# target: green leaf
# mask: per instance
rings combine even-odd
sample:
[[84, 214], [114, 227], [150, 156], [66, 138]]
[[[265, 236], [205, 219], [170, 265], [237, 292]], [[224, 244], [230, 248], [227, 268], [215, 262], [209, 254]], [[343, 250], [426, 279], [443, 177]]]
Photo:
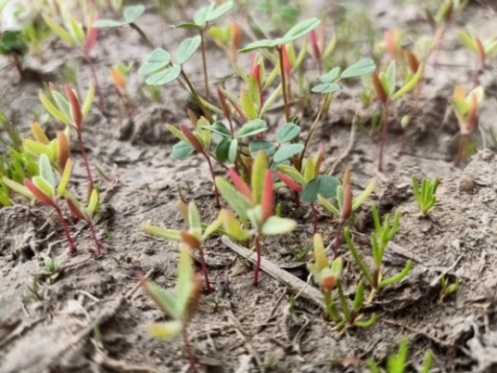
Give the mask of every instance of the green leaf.
[[3, 183], [9, 187], [9, 188], [18, 193], [29, 199], [34, 199], [35, 197], [29, 189], [23, 185], [12, 180], [4, 176], [2, 179]]
[[302, 175], [295, 167], [288, 165], [283, 165], [283, 164], [277, 166], [278, 171], [279, 171], [288, 176], [294, 181], [300, 185], [304, 185], [305, 183], [304, 177]]
[[262, 198], [264, 191], [266, 172], [268, 168], [267, 158], [263, 150], [256, 154], [252, 165], [251, 182], [251, 187], [253, 200], [254, 204], [261, 204]]
[[343, 71], [341, 75], [342, 79], [348, 78], [352, 78], [368, 74], [373, 72], [377, 68], [373, 60], [369, 58], [365, 58], [353, 64]]
[[267, 157], [270, 157], [275, 153], [276, 149], [276, 145], [273, 143], [266, 140], [253, 140], [249, 145], [249, 150], [252, 157], [254, 158], [259, 151], [264, 151]]
[[260, 40], [250, 43], [244, 48], [238, 51], [241, 53], [244, 53], [259, 49], [262, 49], [273, 48], [279, 44], [275, 43], [276, 42], [270, 39], [263, 39], [265, 40]]
[[285, 144], [279, 147], [277, 151], [275, 153], [273, 157], [273, 162], [278, 163], [280, 163], [291, 158], [292, 157], [301, 153], [304, 149], [304, 144], [300, 144], [298, 143], [296, 144]]
[[171, 61], [171, 57], [169, 53], [165, 50], [161, 48], [157, 48], [149, 54], [143, 65], [142, 65], [138, 71], [139, 74], [146, 75], [157, 71], [167, 66]]
[[251, 202], [245, 196], [238, 192], [236, 188], [229, 182], [225, 179], [220, 177], [216, 177], [215, 182], [222, 197], [226, 200], [233, 210], [237, 213], [239, 217], [245, 220], [248, 219], [247, 212], [252, 206]]
[[293, 27], [281, 38], [280, 44], [286, 44], [299, 38], [305, 35], [311, 31], [315, 28], [320, 24], [320, 20], [316, 18], [313, 18], [302, 21]]
[[123, 16], [124, 20], [128, 23], [134, 23], [137, 19], [141, 17], [145, 10], [145, 6], [141, 5], [137, 5], [135, 6], [129, 6], [125, 8], [123, 12]]
[[178, 47], [177, 52], [177, 64], [181, 65], [188, 61], [199, 47], [201, 43], [201, 38], [199, 34], [197, 36], [183, 40]]
[[392, 96], [395, 91], [396, 87], [396, 66], [395, 61], [392, 61], [389, 65], [386, 72], [386, 77], [388, 85], [388, 97]]
[[194, 23], [200, 27], [200, 28], [204, 26], [207, 21], [206, 20], [209, 11], [215, 7], [215, 3], [211, 3], [211, 4], [200, 8], [194, 15]]
[[201, 229], [202, 225], [199, 212], [197, 207], [195, 203], [194, 202], [190, 202], [188, 206], [188, 222], [190, 229], [195, 228]]
[[176, 306], [182, 319], [186, 319], [189, 305], [192, 297], [194, 273], [193, 262], [190, 249], [186, 248], [182, 248], [180, 251], [180, 255], [178, 265], [178, 269], [177, 282], [175, 288], [176, 302], [177, 302]]
[[57, 194], [58, 196], [62, 196], [65, 192], [67, 187], [68, 182], [69, 182], [72, 169], [72, 162], [71, 158], [68, 158], [65, 165], [63, 172], [61, 176], [61, 179], [57, 188]]
[[216, 133], [224, 137], [228, 137], [231, 138], [231, 133], [230, 131], [222, 122], [216, 121], [211, 126], [207, 127], [207, 129], [214, 133]]
[[315, 202], [319, 193], [320, 187], [320, 182], [319, 178], [314, 178], [304, 186], [304, 187], [301, 194], [301, 201], [311, 203]]
[[249, 136], [252, 136], [265, 131], [267, 130], [267, 125], [265, 121], [261, 119], [253, 119], [242, 126], [237, 132], [235, 136], [235, 138], [241, 138]]
[[185, 142], [181, 141], [173, 145], [171, 155], [173, 159], [178, 160], [182, 160], [187, 158], [192, 154], [193, 154], [195, 150], [194, 149], [191, 145]]
[[280, 143], [286, 143], [291, 141], [298, 137], [301, 131], [300, 127], [293, 123], [288, 123], [279, 128], [276, 134], [276, 140]]
[[337, 83], [322, 83], [324, 84], [319, 84], [315, 86], [310, 90], [315, 93], [320, 93], [324, 94], [331, 93], [338, 91], [342, 87]]
[[[54, 188], [42, 177], [40, 176], [34, 176], [32, 180], [32, 181], [37, 188], [43, 193], [51, 199], [53, 199], [55, 192]], [[41, 202], [43, 203], [44, 202], [40, 201]]]
[[164, 339], [166, 340], [171, 339], [179, 335], [183, 329], [183, 323], [178, 320], [172, 320], [174, 321], [169, 321], [161, 323], [154, 323], [149, 325], [148, 328], [149, 333], [155, 338], [160, 339]]
[[182, 241], [180, 231], [172, 229], [168, 229], [144, 223], [140, 226], [145, 232], [153, 236], [160, 238], [162, 238], [169, 241], [180, 242]]
[[214, 8], [209, 8], [205, 18], [205, 22], [210, 22], [220, 17], [229, 11], [233, 6], [233, 1], [228, 1]]
[[67, 115], [56, 107], [44, 94], [40, 92], [39, 96], [40, 100], [45, 108], [54, 118], [59, 120], [65, 124], [68, 125], [72, 122], [71, 121]]
[[319, 180], [319, 187], [318, 194], [319, 194], [326, 198], [331, 198], [336, 196], [336, 192], [337, 188], [341, 183], [339, 179], [335, 177], [327, 175], [321, 175], [317, 177]]
[[48, 26], [56, 35], [70, 44], [74, 44], [75, 42], [74, 38], [62, 27], [54, 20], [46, 15], [42, 15], [43, 18]]
[[38, 164], [40, 176], [54, 189], [56, 185], [55, 180], [55, 176], [49, 159], [47, 155], [41, 153]]
[[407, 93], [416, 86], [416, 85], [420, 80], [423, 74], [424, 70], [422, 66], [420, 65], [415, 75], [400, 89], [393, 95], [393, 99], [396, 99], [402, 96]]
[[181, 66], [177, 65], [174, 65], [170, 67], [149, 77], [146, 81], [146, 84], [151, 85], [164, 85], [169, 83], [177, 79], [181, 72]]
[[171, 291], [166, 290], [159, 286], [154, 283], [148, 281], [143, 284], [147, 292], [147, 293], [161, 310], [165, 314], [175, 319], [181, 319], [182, 314], [178, 311], [179, 305], [174, 295]]
[[325, 74], [317, 78], [323, 83], [333, 83], [337, 79], [340, 72], [340, 67], [335, 67]]
[[108, 19], [100, 19], [102, 20], [98, 20], [94, 23], [94, 27], [98, 29], [112, 28], [124, 26], [126, 24], [124, 23], [119, 21]]
[[229, 162], [234, 163], [236, 159], [236, 157], [238, 153], [238, 141], [237, 139], [233, 139], [230, 143], [228, 157]]
[[83, 28], [79, 22], [73, 17], [69, 15], [69, 26], [72, 32], [75, 39], [78, 43], [83, 43], [85, 40], [85, 34]]
[[262, 233], [265, 235], [278, 235], [288, 233], [292, 231], [296, 228], [297, 224], [294, 220], [286, 218], [282, 218], [277, 216], [272, 216], [267, 219], [262, 228]]
[[176, 25], [175, 27], [190, 30], [194, 29], [195, 30], [199, 30], [203, 27], [194, 23], [185, 23], [187, 22]]
[[84, 117], [88, 114], [90, 110], [93, 103], [95, 91], [95, 86], [92, 81], [92, 83], [90, 83], [88, 91], [84, 102], [81, 109]]
[[223, 138], [219, 143], [216, 148], [215, 151], [216, 159], [221, 162], [225, 162], [228, 159], [231, 142], [231, 140], [227, 138]]

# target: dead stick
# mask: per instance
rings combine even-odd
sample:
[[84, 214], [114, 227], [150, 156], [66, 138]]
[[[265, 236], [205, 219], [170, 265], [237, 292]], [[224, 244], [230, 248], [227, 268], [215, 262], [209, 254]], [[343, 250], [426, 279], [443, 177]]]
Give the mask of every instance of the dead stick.
[[[326, 309], [322, 294], [319, 290], [311, 286], [307, 286], [306, 282], [305, 282], [274, 264], [262, 256], [260, 269], [289, 288], [300, 293], [300, 296], [314, 303], [324, 310]], [[228, 247], [244, 258], [253, 263], [256, 263], [256, 258], [251, 254], [255, 253], [243, 247], [230, 240], [227, 236], [222, 236], [222, 242]]]

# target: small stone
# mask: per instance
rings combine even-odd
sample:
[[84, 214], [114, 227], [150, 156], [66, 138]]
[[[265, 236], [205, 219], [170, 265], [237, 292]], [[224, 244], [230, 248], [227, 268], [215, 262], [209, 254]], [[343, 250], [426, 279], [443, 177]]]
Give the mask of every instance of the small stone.
[[476, 183], [471, 179], [467, 178], [464, 178], [460, 180], [458, 188], [460, 192], [467, 193], [472, 193], [474, 192], [476, 187]]
[[149, 247], [145, 249], [144, 252], [145, 255], [151, 256], [155, 254], [155, 249], [151, 247]]

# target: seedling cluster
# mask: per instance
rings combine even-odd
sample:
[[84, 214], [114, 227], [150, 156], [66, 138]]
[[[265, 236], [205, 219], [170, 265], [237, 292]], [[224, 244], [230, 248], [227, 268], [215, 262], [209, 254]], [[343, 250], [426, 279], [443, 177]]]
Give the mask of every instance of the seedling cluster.
[[[207, 242], [226, 236], [253, 251], [256, 257], [253, 275], [254, 287], [261, 282], [262, 259], [271, 250], [271, 237], [290, 234], [297, 229], [307, 232], [313, 249], [306, 268], [324, 299], [325, 318], [338, 330], [371, 327], [381, 316], [367, 308], [383, 295], [381, 290], [403, 282], [415, 265], [409, 259], [397, 273], [385, 274], [384, 257], [401, 224], [402, 212], [380, 214], [378, 206], [367, 202], [377, 185], [375, 178], [360, 192], [354, 192], [351, 169], [345, 166], [341, 177], [333, 174], [329, 149], [325, 143], [316, 150], [313, 136], [329, 115], [334, 96], [347, 85], [360, 86], [362, 102], [372, 106], [376, 99], [381, 114], [378, 171], [384, 171], [389, 125], [397, 119], [395, 105], [402, 100], [414, 102], [412, 112], [399, 120], [404, 129], [419, 109], [427, 60], [437, 49], [449, 22], [467, 2], [445, 0], [435, 15], [429, 16], [435, 30], [428, 48], [404, 47], [401, 30], [388, 30], [381, 43], [374, 46], [372, 55], [340, 66], [329, 66], [339, 34], [325, 45], [326, 31], [321, 19], [311, 18], [297, 22], [298, 15], [288, 6], [283, 8], [296, 22], [286, 30], [277, 30], [242, 47], [242, 25], [234, 21], [222, 25], [223, 17], [236, 9], [234, 1], [212, 2], [195, 11], [193, 19], [174, 25], [188, 35], [176, 45], [166, 49], [155, 44], [140, 25], [147, 8], [143, 5], [123, 6], [118, 0], [111, 8], [117, 19], [98, 17], [109, 9], [98, 2], [87, 4], [81, 20], [58, 2], [41, 14], [47, 35], [55, 35], [62, 41], [81, 50], [92, 74], [84, 100], [79, 86], [66, 85], [61, 91], [51, 82], [38, 94], [40, 102], [55, 124], [56, 138], [49, 139], [46, 123], [32, 122], [31, 136], [22, 140], [2, 114], [0, 120], [11, 137], [9, 154], [0, 156], [0, 206], [11, 206], [17, 199], [11, 191], [54, 210], [65, 235], [70, 256], [78, 253], [68, 217], [84, 221], [88, 227], [98, 256], [104, 255], [95, 220], [100, 210], [99, 181], [94, 177], [84, 132], [95, 95], [99, 97], [99, 110], [105, 114], [106, 106], [93, 58], [98, 33], [126, 32], [131, 27], [150, 50], [138, 68], [117, 61], [107, 72], [126, 115], [131, 118], [138, 107], [128, 86], [128, 77], [137, 72], [150, 96], [160, 101], [160, 94], [176, 81], [184, 89], [192, 102], [183, 119], [165, 126], [177, 140], [170, 152], [172, 159], [178, 162], [199, 154], [209, 170], [215, 213], [204, 214], [199, 202], [189, 201], [179, 192], [178, 207], [183, 219], [183, 227], [162, 227], [144, 222], [140, 228], [149, 235], [176, 243], [179, 256], [175, 288], [166, 290], [143, 277], [139, 279], [144, 290], [167, 318], [167, 322], [151, 324], [149, 330], [154, 337], [166, 339], [182, 335], [191, 370], [197, 372], [197, 364], [187, 331], [203, 294], [209, 296], [217, 291], [208, 263]], [[478, 58], [479, 66], [472, 90], [467, 94], [462, 85], [455, 85], [451, 102], [460, 130], [460, 143], [455, 162], [459, 164], [465, 161], [467, 145], [478, 126], [478, 113], [484, 99], [484, 89], [477, 84], [486, 61], [497, 52], [496, 39], [483, 40], [473, 28], [465, 28], [458, 37]], [[0, 34], [0, 52], [11, 57], [20, 76], [24, 78], [23, 55], [30, 49], [35, 51], [43, 40], [41, 30], [31, 27], [27, 33], [4, 31]], [[439, 178], [419, 180], [413, 176], [412, 187], [420, 217], [428, 217], [436, 206]], [[206, 46], [211, 40], [224, 51], [231, 70], [225, 79], [214, 80], [209, 74], [213, 61]], [[369, 206], [373, 224], [369, 245], [359, 244], [354, 226], [359, 209], [368, 214]], [[75, 160], [71, 155], [71, 146], [77, 146], [86, 173], [87, 190], [78, 190], [71, 176]], [[41, 275], [54, 281], [59, 278], [65, 259], [46, 257]], [[402, 341], [397, 355], [388, 359], [387, 372], [403, 372], [407, 356], [407, 341]], [[440, 279], [440, 303], [458, 289], [460, 281], [451, 282], [445, 276]], [[298, 221], [282, 215], [282, 211], [296, 211], [302, 204], [312, 218]], [[196, 62], [202, 67], [202, 89], [198, 88], [188, 66]], [[353, 286], [352, 297], [346, 294], [351, 270], [361, 278]], [[314, 107], [312, 124], [307, 127], [304, 106]], [[193, 259], [198, 254], [202, 275], [194, 273]], [[423, 371], [428, 372], [431, 365], [431, 354], [426, 355]], [[371, 359], [367, 364], [373, 373], [382, 371]], [[309, 60], [318, 67], [315, 75], [308, 73]], [[326, 237], [324, 228], [332, 225], [333, 234]], [[280, 23], [273, 13], [272, 28]], [[323, 213], [327, 223], [318, 224]], [[261, 2], [270, 11], [270, 2]], [[270, 114], [279, 110], [281, 118]], [[351, 257], [345, 270], [344, 260]]]

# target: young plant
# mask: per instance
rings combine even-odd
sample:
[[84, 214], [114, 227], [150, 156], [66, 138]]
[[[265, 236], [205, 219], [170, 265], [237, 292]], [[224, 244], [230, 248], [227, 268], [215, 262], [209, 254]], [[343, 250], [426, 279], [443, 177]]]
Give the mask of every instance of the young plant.
[[474, 84], [478, 86], [480, 77], [483, 72], [487, 59], [497, 54], [497, 37], [490, 40], [482, 40], [478, 35], [475, 29], [467, 25], [466, 28], [458, 32], [458, 36], [461, 42], [472, 52], [477, 56], [479, 64], [479, 68], [475, 71], [474, 80]]
[[88, 198], [94, 189], [94, 183], [82, 135], [83, 129], [83, 122], [91, 107], [94, 96], [94, 86], [90, 84], [84, 103], [81, 104], [75, 92], [70, 86], [66, 85], [65, 90], [66, 98], [58, 92], [53, 84], [49, 84], [52, 101], [40, 91], [39, 98], [46, 110], [57, 120], [63, 123], [69, 128], [74, 129], [77, 135], [79, 148], [85, 165], [88, 179]]
[[0, 34], [0, 54], [10, 57], [12, 59], [13, 63], [22, 80], [24, 77], [24, 70], [22, 64], [22, 59], [24, 55], [28, 50], [28, 46], [25, 39], [25, 35], [20, 31], [6, 31]]
[[336, 187], [335, 199], [335, 203], [330, 202], [329, 200], [322, 195], [318, 194], [317, 198], [320, 204], [334, 216], [339, 219], [335, 237], [335, 243], [333, 252], [335, 259], [338, 255], [338, 252], [341, 241], [342, 228], [347, 221], [353, 217], [354, 213], [365, 201], [373, 191], [376, 184], [374, 179], [370, 182], [366, 189], [359, 194], [355, 199], [353, 196], [351, 184], [350, 170], [347, 168], [344, 173], [342, 184]]
[[134, 6], [128, 6], [123, 9], [123, 17], [121, 21], [112, 20], [110, 19], [104, 19], [98, 20], [94, 23], [94, 27], [98, 29], [105, 29], [125, 27], [128, 26], [137, 32], [144, 43], [151, 48], [154, 48], [153, 44], [137, 23], [138, 19], [142, 16], [145, 11], [145, 5], [136, 5]]
[[[372, 357], [365, 362], [370, 372], [371, 373], [402, 373], [407, 372], [408, 358], [409, 340], [403, 337], [399, 344], [398, 353], [391, 355], [387, 358], [386, 370], [381, 369]], [[430, 373], [433, 362], [433, 353], [430, 349], [425, 353], [423, 365], [419, 373]]]
[[183, 337], [184, 344], [192, 372], [197, 373], [198, 371], [196, 361], [190, 345], [188, 334], [188, 324], [195, 312], [201, 295], [201, 280], [199, 276], [194, 273], [191, 254], [189, 248], [182, 246], [180, 252], [178, 267], [177, 280], [174, 289], [166, 290], [155, 284], [146, 280], [140, 280], [145, 291], [157, 306], [171, 320], [161, 323], [154, 323], [149, 326], [149, 331], [152, 336], [159, 339], [171, 339], [181, 334]]
[[71, 45], [82, 46], [85, 58], [89, 66], [97, 94], [99, 98], [99, 106], [101, 111], [104, 111], [105, 107], [105, 102], [100, 87], [91, 55], [91, 51], [97, 39], [98, 30], [93, 26], [86, 27], [86, 33], [82, 25], [73, 17], [69, 14], [64, 20], [64, 26], [59, 25], [58, 23], [47, 15], [43, 15], [44, 20], [48, 26], [57, 36]]
[[288, 67], [285, 68], [285, 54], [286, 52], [285, 45], [289, 44], [301, 37], [306, 35], [318, 26], [320, 22], [320, 20], [316, 18], [312, 18], [302, 21], [294, 26], [282, 37], [271, 39], [265, 39], [253, 42], [249, 44], [244, 48], [239, 51], [243, 53], [260, 49], [276, 49], [278, 53], [279, 68], [279, 72], [281, 80], [282, 94], [284, 103], [285, 117], [287, 122], [291, 122], [291, 112], [288, 93], [287, 90], [287, 77]]
[[372, 269], [368, 267], [356, 248], [348, 228], [344, 228], [344, 235], [349, 249], [355, 261], [371, 288], [370, 302], [378, 292], [385, 287], [401, 282], [409, 273], [413, 267], [412, 261], [408, 260], [403, 270], [390, 277], [383, 279], [382, 261], [388, 244], [396, 233], [400, 223], [400, 211], [397, 211], [392, 222], [389, 213], [385, 215], [383, 222], [381, 222], [377, 207], [373, 204], [372, 211], [375, 226], [375, 230], [371, 235], [371, 242], [374, 265]]
[[301, 173], [294, 166], [283, 164], [277, 165], [277, 176], [286, 186], [295, 192], [296, 196], [296, 205], [299, 206], [301, 201], [310, 204], [313, 216], [313, 234], [317, 233], [317, 211], [315, 207], [315, 203], [319, 195], [326, 199], [335, 197], [337, 188], [340, 184], [340, 180], [335, 177], [327, 175], [320, 175], [320, 171], [324, 157], [324, 147], [321, 147], [314, 157], [310, 157], [305, 161]]
[[61, 257], [63, 258], [56, 258], [54, 259], [48, 256], [44, 258], [44, 266], [41, 272], [38, 277], [47, 278], [51, 283], [57, 280], [61, 274], [63, 269], [63, 266], [67, 258]]
[[261, 260], [261, 242], [264, 236], [280, 235], [291, 232], [296, 226], [296, 222], [292, 220], [273, 215], [274, 203], [273, 177], [272, 173], [268, 168], [268, 163], [267, 158], [264, 152], [260, 151], [256, 156], [252, 165], [252, 170], [250, 178], [251, 182], [251, 186], [247, 185], [234, 169], [228, 173], [233, 185], [225, 179], [220, 177], [216, 177], [216, 184], [222, 197], [225, 199], [238, 216], [244, 229], [248, 230], [250, 228], [254, 241], [257, 258], [254, 274], [253, 282], [256, 287], [258, 285]]
[[199, 33], [202, 56], [202, 62], [205, 90], [205, 96], [208, 101], [209, 99], [210, 92], [209, 89], [209, 84], [206, 53], [205, 42], [205, 31], [211, 21], [212, 22], [228, 12], [234, 5], [233, 1], [227, 1], [219, 5], [217, 5], [213, 0], [210, 4], [202, 7], [196, 12], [193, 19], [193, 23], [183, 22], [177, 25], [176, 27], [180, 28], [197, 30]]
[[[173, 159], [179, 160], [184, 159], [191, 155], [192, 153], [197, 152], [203, 156], [208, 164], [210, 173], [213, 181], [215, 181], [215, 174], [209, 150], [211, 141], [211, 133], [209, 129], [208, 121], [202, 117], [198, 121], [194, 121], [194, 129], [192, 130], [185, 124], [180, 124], [179, 129], [170, 124], [166, 124], [167, 129], [176, 137], [180, 140], [178, 143], [173, 146], [171, 155]], [[216, 183], [214, 183], [215, 196], [216, 200], [216, 207], [220, 208], [219, 192]]]
[[478, 112], [484, 97], [484, 89], [481, 87], [474, 88], [466, 97], [464, 88], [460, 85], [456, 85], [453, 96], [450, 100], [457, 118], [460, 130], [459, 148], [455, 160], [455, 164], [459, 165], [465, 156], [465, 150], [469, 138], [477, 128], [478, 124]]
[[111, 80], [114, 86], [117, 95], [126, 111], [129, 118], [133, 117], [133, 105], [127, 90], [127, 77], [129, 73], [131, 66], [127, 66], [121, 63], [119, 63], [111, 68], [110, 73]]
[[461, 278], [456, 278], [455, 282], [451, 284], [450, 285], [449, 280], [446, 275], [443, 275], [440, 279], [440, 284], [441, 288], [439, 298], [439, 302], [441, 303], [448, 297], [457, 291], [459, 287], [461, 282]]
[[437, 188], [440, 183], [440, 179], [437, 177], [432, 180], [425, 178], [422, 179], [420, 185], [415, 175], [411, 180], [414, 196], [420, 211], [420, 217], [426, 217], [428, 213], [432, 211], [435, 207], [437, 201], [436, 194]]
[[198, 250], [200, 257], [205, 286], [205, 290], [208, 294], [212, 292], [207, 267], [205, 260], [202, 246], [204, 241], [208, 239], [220, 226], [222, 222], [221, 218], [219, 217], [211, 224], [204, 229], [201, 220], [197, 206], [194, 202], [190, 202], [187, 209], [185, 219], [188, 223], [188, 230], [182, 230], [168, 229], [148, 224], [142, 224], [142, 229], [148, 234], [171, 241], [182, 242], [193, 250]]
[[[363, 320], [363, 315], [359, 312], [363, 305], [364, 293], [364, 287], [362, 283], [359, 283], [356, 289], [352, 308], [344, 291], [341, 279], [341, 275], [343, 264], [342, 258], [337, 258], [330, 262], [326, 253], [321, 235], [316, 233], [313, 239], [314, 263], [308, 264], [308, 268], [323, 294], [327, 313], [338, 329], [340, 329], [346, 326], [367, 327], [373, 325], [376, 321], [377, 317], [374, 312], [368, 320]], [[338, 307], [333, 297], [333, 293], [336, 288], [338, 295]]]
[[424, 68], [422, 64], [418, 64], [416, 72], [406, 76], [402, 86], [398, 90], [396, 87], [397, 78], [395, 61], [392, 61], [388, 66], [385, 72], [375, 72], [372, 76], [373, 86], [378, 99], [383, 108], [383, 114], [381, 140], [380, 151], [378, 161], [378, 169], [381, 173], [383, 169], [384, 160], [384, 151], [386, 146], [389, 123], [390, 108], [393, 102], [406, 94], [415, 87], [423, 76]]

